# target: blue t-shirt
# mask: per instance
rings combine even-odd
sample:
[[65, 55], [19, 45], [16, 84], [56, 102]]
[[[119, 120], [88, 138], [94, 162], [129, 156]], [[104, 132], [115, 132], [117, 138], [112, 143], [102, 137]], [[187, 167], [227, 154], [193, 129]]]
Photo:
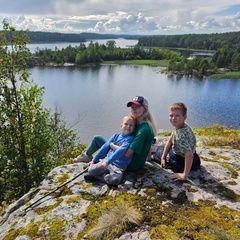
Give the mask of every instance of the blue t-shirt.
[[[109, 164], [113, 164], [122, 169], [125, 170], [130, 162], [131, 162], [132, 156], [127, 157], [123, 155], [125, 154], [125, 153], [129, 147], [134, 137], [133, 135], [124, 135], [121, 133], [117, 133], [112, 136], [99, 150], [95, 156], [93, 157], [93, 161], [96, 162], [100, 159], [106, 157], [105, 161]], [[116, 151], [110, 148], [110, 143], [112, 143], [112, 142], [116, 145], [120, 146], [119, 147]]]

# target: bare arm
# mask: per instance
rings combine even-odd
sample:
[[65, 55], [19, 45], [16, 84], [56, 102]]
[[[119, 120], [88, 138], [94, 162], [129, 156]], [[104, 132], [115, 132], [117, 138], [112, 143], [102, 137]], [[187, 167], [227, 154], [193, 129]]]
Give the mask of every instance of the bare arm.
[[151, 148], [150, 148], [147, 158], [148, 162], [149, 161], [151, 160], [152, 152]]
[[193, 161], [194, 156], [193, 155], [192, 151], [189, 151], [185, 153], [185, 162], [184, 173], [183, 171], [184, 176], [183, 176], [185, 180], [187, 178], [191, 169]]
[[128, 148], [124, 155], [124, 156], [128, 157], [134, 153], [134, 151], [132, 149]]
[[170, 148], [172, 144], [172, 141], [173, 135], [171, 135], [168, 140], [164, 148], [164, 149], [161, 159], [161, 166], [164, 167], [166, 166], [166, 158]]

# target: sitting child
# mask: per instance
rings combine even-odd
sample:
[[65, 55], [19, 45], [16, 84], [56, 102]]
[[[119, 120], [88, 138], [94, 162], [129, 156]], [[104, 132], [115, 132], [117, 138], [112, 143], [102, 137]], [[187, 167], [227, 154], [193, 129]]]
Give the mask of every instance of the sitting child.
[[[165, 146], [164, 147], [163, 152], [161, 151], [162, 147], [161, 145], [158, 150], [155, 145], [152, 148], [152, 159], [157, 152], [162, 153], [161, 160], [161, 166], [164, 168], [168, 168], [172, 169], [174, 173], [171, 178], [175, 180], [184, 180], [188, 177], [190, 170], [195, 170], [199, 169], [201, 163], [198, 155], [196, 152], [196, 138], [194, 133], [192, 129], [185, 121], [187, 117], [187, 106], [183, 103], [173, 103], [169, 108], [169, 117], [170, 121], [174, 128], [174, 129]], [[166, 158], [168, 154], [168, 159]]]
[[122, 119], [122, 123], [120, 125], [121, 133], [117, 133], [112, 136], [99, 150], [97, 154], [93, 157], [92, 161], [88, 163], [89, 167], [88, 172], [83, 178], [87, 181], [92, 181], [96, 178], [110, 185], [116, 185], [120, 183], [122, 179], [123, 174], [126, 169], [132, 158], [132, 155], [128, 157], [124, 156], [125, 153], [134, 137], [133, 133], [135, 129], [136, 125], [136, 120], [131, 116], [126, 116]]

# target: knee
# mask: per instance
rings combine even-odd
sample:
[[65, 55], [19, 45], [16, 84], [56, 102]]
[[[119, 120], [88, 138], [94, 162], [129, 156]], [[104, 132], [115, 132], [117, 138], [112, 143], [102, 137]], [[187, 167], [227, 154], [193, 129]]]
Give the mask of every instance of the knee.
[[99, 172], [99, 167], [95, 164], [91, 164], [93, 165], [90, 165], [88, 170], [88, 174], [94, 176]]
[[100, 135], [96, 135], [93, 137], [93, 141], [94, 139], [95, 141], [102, 138], [102, 136]]
[[115, 175], [116, 174], [107, 174], [106, 176], [105, 174], [105, 178], [104, 176], [106, 183], [107, 181], [107, 184], [113, 185], [117, 185], [121, 182], [121, 178], [120, 177]]
[[92, 167], [90, 166], [88, 170], [88, 174], [91, 175], [95, 175], [93, 173], [94, 171]]
[[97, 146], [101, 147], [106, 141], [106, 140], [103, 136], [99, 135], [95, 135], [93, 138], [92, 142], [94, 142], [96, 146]]

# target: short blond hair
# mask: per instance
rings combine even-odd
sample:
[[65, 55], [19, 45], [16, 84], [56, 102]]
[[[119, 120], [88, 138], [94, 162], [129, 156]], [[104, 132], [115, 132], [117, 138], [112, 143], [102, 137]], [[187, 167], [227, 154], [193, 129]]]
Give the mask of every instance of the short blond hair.
[[122, 124], [125, 120], [132, 120], [134, 124], [134, 128], [135, 127], [137, 123], [136, 119], [135, 119], [130, 115], [126, 116], [124, 116], [122, 120]]
[[181, 111], [184, 116], [187, 115], [187, 108], [185, 104], [181, 102], [176, 102], [178, 103], [175, 103], [169, 106], [169, 111], [170, 111], [177, 110], [175, 109], [181, 110]]

